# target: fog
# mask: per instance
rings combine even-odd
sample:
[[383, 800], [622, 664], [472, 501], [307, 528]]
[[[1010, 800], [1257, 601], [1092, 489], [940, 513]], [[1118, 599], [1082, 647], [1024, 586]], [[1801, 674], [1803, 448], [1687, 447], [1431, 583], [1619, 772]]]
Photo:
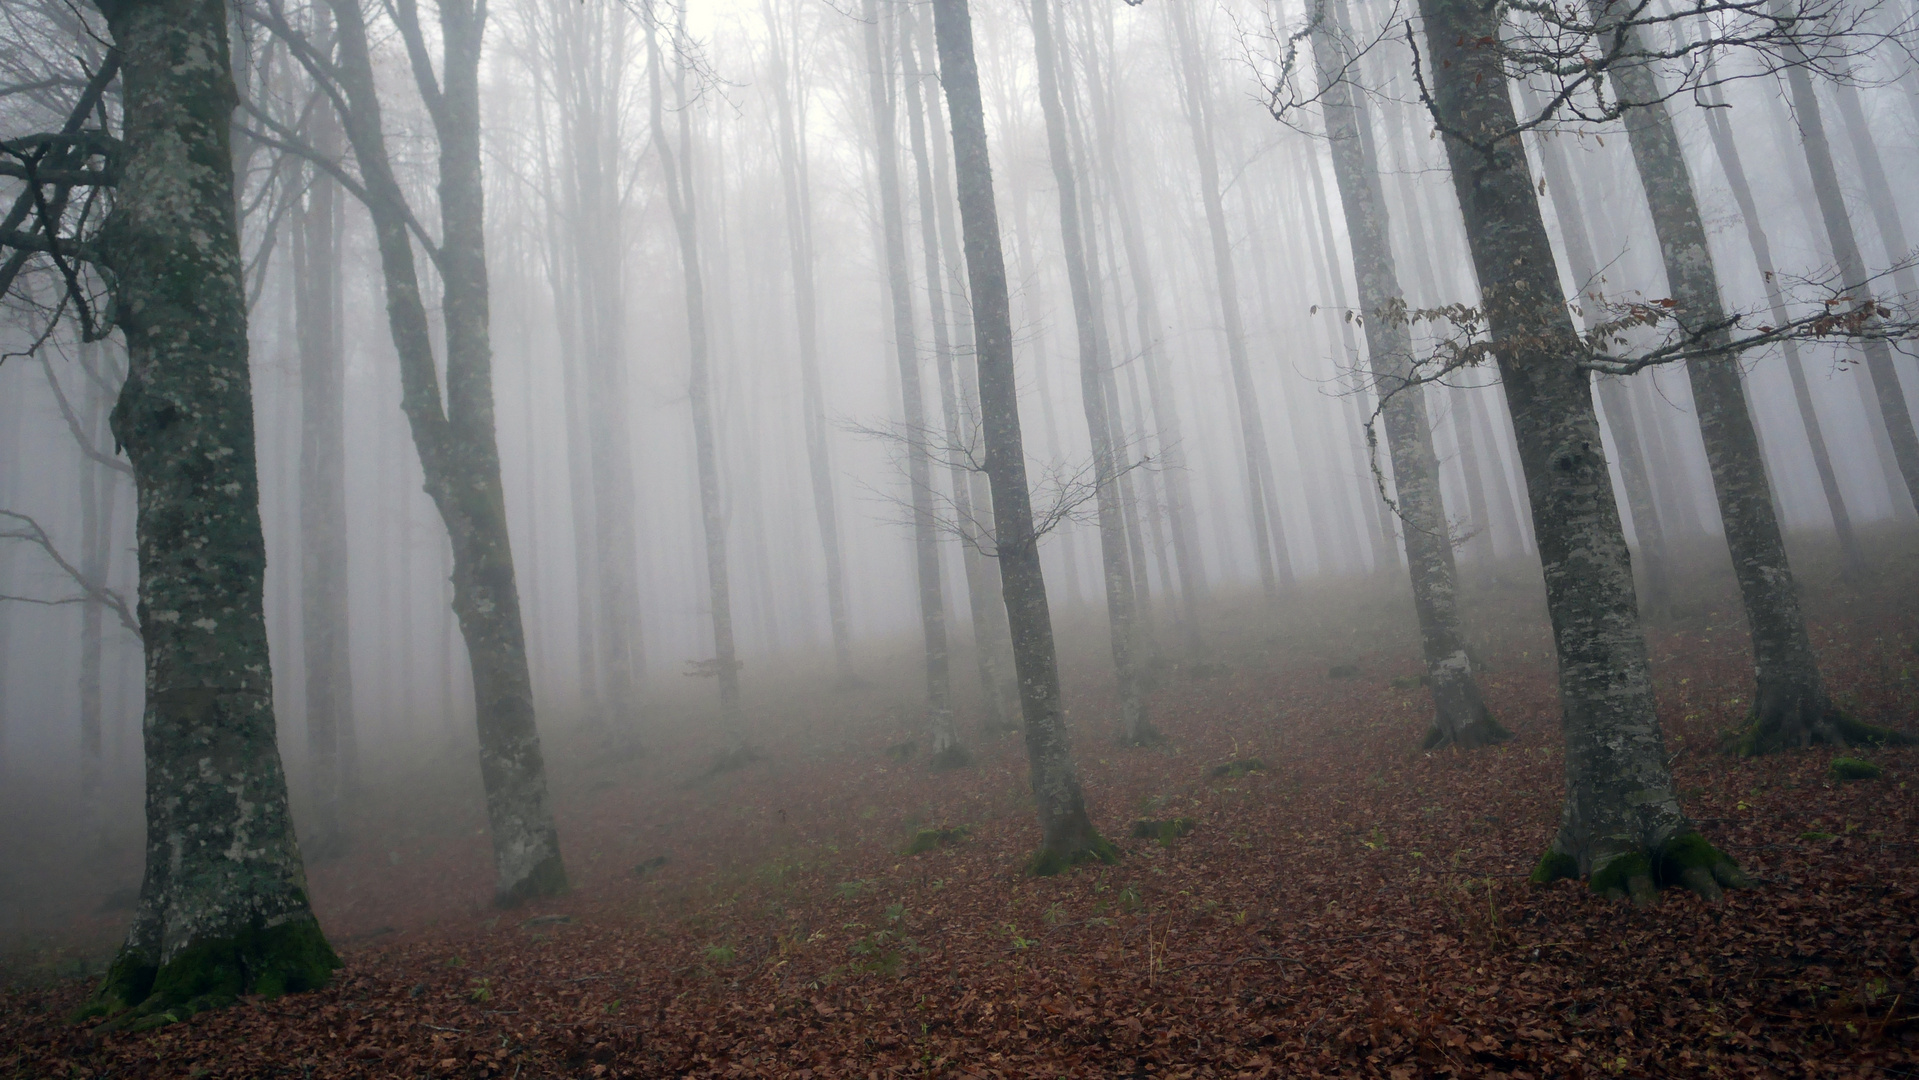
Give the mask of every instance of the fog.
[[[917, 716], [926, 610], [916, 561], [912, 447], [930, 442], [939, 594], [962, 742], [989, 706], [974, 652], [1004, 637], [996, 583], [966, 559], [987, 489], [948, 461], [976, 442], [972, 315], [928, 5], [878, 3], [892, 137], [878, 138], [860, 5], [806, 0], [689, 0], [683, 17], [663, 5], [502, 0], [488, 9], [478, 73], [490, 364], [491, 421], [538, 732], [566, 754], [642, 753], [667, 741], [710, 755], [793, 733], [793, 696], [875, 686]], [[1131, 586], [1148, 655], [1175, 655], [1222, 611], [1314, 595], [1386, 596], [1412, 617], [1385, 439], [1368, 449], [1379, 385], [1366, 373], [1360, 282], [1317, 106], [1273, 113], [1290, 39], [1304, 12], [1236, 0], [1127, 5], [1064, 0], [1052, 25], [1102, 352]], [[366, 181], [328, 99], [275, 26], [324, 40], [330, 20], [302, 7], [249, 1], [230, 16], [240, 108], [234, 119], [274, 715], [302, 843], [315, 813], [315, 769], [339, 768], [346, 786], [403, 784], [417, 763], [439, 763], [478, 801], [475, 679], [452, 603], [453, 549], [402, 402], [402, 374], [376, 226], [352, 189]], [[79, 843], [70, 822], [89, 820], [129, 857], [140, 827], [144, 695], [133, 477], [106, 421], [128, 361], [120, 337], [84, 345], [43, 259], [9, 293], [0, 338], [0, 688], [0, 808], [32, 827], [8, 847]], [[1079, 668], [1108, 680], [1108, 595], [1069, 267], [1027, 4], [976, 0], [971, 8], [1012, 308], [1020, 421], [1038, 516], [1059, 518], [1039, 546], [1051, 609]], [[1362, 4], [1352, 33], [1401, 286], [1412, 309], [1479, 304], [1479, 289], [1444, 149], [1414, 78], [1400, 10]], [[1685, 371], [1663, 364], [1627, 378], [1600, 402], [1615, 493], [1645, 590], [1648, 562], [1731, 580], [1712, 477]], [[1549, 123], [1525, 136], [1539, 190], [1566, 297], [1591, 322], [1602, 302], [1671, 295], [1622, 121]], [[1466, 596], [1515, 582], [1544, 617], [1527, 485], [1498, 369], [1480, 363], [1423, 386], [1449, 539]], [[1907, 276], [1905, 240], [1885, 227], [1918, 213], [1919, 109], [1909, 58], [1882, 46], [1853, 57], [1862, 133], [1822, 79], [1840, 180], [1871, 268]], [[1730, 50], [1721, 93], [1777, 270], [1774, 280], [1818, 281], [1833, 265], [1785, 78]], [[1906, 551], [1915, 514], [1856, 344], [1810, 339], [1795, 344], [1852, 529]], [[99, 54], [105, 21], [89, 8], [21, 0], [0, 21], [1, 114], [7, 134], [56, 129]], [[1835, 524], [1787, 366], [1777, 344], [1742, 354], [1746, 392], [1790, 550], [1829, 565]], [[390, 168], [420, 233], [445, 250], [440, 136], [394, 22], [375, 5], [366, 14]], [[1768, 285], [1694, 94], [1672, 100], [1728, 310], [1765, 309]], [[414, 236], [441, 404], [489, 389], [450, 369], [447, 288], [424, 238]], [[697, 378], [673, 183], [683, 183], [703, 301], [704, 378]], [[924, 428], [907, 424], [892, 287], [907, 281]], [[889, 267], [880, 146], [895, 148], [906, 259]], [[338, 765], [317, 764], [310, 725], [317, 685], [337, 694]], [[37, 931], [50, 914], [13, 880], [0, 935]], [[313, 648], [326, 591], [344, 598], [343, 662]], [[1880, 207], [1854, 138], [1874, 143], [1894, 204]], [[836, 657], [833, 579], [842, 579], [849, 680]], [[1080, 743], [1106, 739], [1115, 715], [1075, 713]], [[737, 648], [738, 709], [720, 700], [727, 647]], [[1919, 405], [1919, 366], [1895, 356], [1908, 410]], [[716, 644], [715, 557], [724, 571], [727, 646]], [[1228, 250], [1237, 311], [1225, 312], [1216, 243]], [[711, 485], [701, 491], [701, 416], [710, 416]], [[1436, 324], [1414, 322], [1415, 353], [1438, 350]], [[1632, 492], [1621, 460], [1638, 457], [1651, 487]], [[313, 432], [337, 392], [335, 443]], [[442, 29], [430, 18], [419, 47], [439, 58]], [[1221, 221], [1210, 222], [1205, 191], [1215, 174]], [[1250, 381], [1235, 383], [1234, 322]], [[822, 499], [839, 549], [826, 548]]]

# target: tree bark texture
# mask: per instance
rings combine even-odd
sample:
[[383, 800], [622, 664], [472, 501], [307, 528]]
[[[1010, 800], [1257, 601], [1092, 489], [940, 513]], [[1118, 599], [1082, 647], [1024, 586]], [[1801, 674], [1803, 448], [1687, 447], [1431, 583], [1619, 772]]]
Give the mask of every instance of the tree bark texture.
[[1560, 829], [1536, 875], [1542, 880], [1588, 874], [1595, 892], [1649, 901], [1658, 883], [1704, 874], [1709, 888], [1724, 857], [1691, 859], [1697, 834], [1677, 803], [1663, 749], [1627, 551], [1585, 370], [1576, 364], [1581, 348], [1567, 311], [1499, 59], [1499, 17], [1473, 0], [1421, 0], [1435, 118], [1444, 126], [1446, 150], [1512, 415], [1540, 550], [1558, 660], [1567, 788]]
[[103, 261], [113, 274], [115, 310], [127, 343], [130, 367], [110, 421], [132, 464], [138, 497], [139, 612], [146, 652], [146, 869], [133, 926], [96, 999], [108, 1010], [135, 1005], [148, 1015], [225, 1004], [243, 993], [269, 995], [321, 986], [338, 963], [311, 911], [277, 744], [263, 599], [265, 552], [260, 520], [244, 291], [229, 131], [237, 96], [230, 70], [225, 5], [214, 0], [108, 0], [100, 4], [122, 64], [125, 160], [119, 193], [99, 241]]
[[1341, 72], [1353, 69], [1344, 38], [1344, 3], [1337, 4], [1337, 28], [1323, 16], [1310, 35], [1335, 178], [1347, 224], [1372, 381], [1385, 402], [1382, 411], [1414, 601], [1434, 706], [1433, 724], [1424, 744], [1429, 748], [1450, 744], [1470, 749], [1510, 737], [1484, 705], [1472, 669], [1457, 598], [1457, 575], [1422, 386], [1414, 382], [1410, 323], [1390, 314], [1403, 301], [1390, 242], [1390, 222], [1371, 143], [1370, 121], [1357, 94]]
[[940, 67], [952, 129], [956, 181], [973, 311], [986, 465], [997, 527], [996, 544], [1020, 690], [1030, 774], [1043, 840], [1031, 869], [1048, 873], [1089, 857], [1111, 861], [1115, 849], [1095, 831], [1086, 810], [1064, 722], [1055, 649], [1030, 500], [1018, 410], [1010, 303], [967, 0], [932, 0]]

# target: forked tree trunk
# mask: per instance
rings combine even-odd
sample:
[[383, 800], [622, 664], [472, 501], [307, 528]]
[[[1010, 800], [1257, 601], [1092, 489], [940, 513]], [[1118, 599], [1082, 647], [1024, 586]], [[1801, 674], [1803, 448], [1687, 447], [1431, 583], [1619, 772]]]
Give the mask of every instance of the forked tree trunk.
[[108, 0], [100, 5], [120, 59], [124, 107], [124, 172], [100, 242], [129, 356], [129, 371], [112, 414], [112, 430], [132, 462], [138, 495], [139, 607], [146, 654], [146, 866], [139, 905], [125, 944], [95, 996], [99, 1007], [157, 1014], [223, 1005], [243, 994], [271, 995], [323, 985], [338, 963], [310, 909], [277, 743], [263, 598], [266, 555], [260, 520], [244, 289], [229, 132], [237, 97], [229, 60], [226, 5], [212, 0]]
[[770, 36], [778, 125], [778, 141], [797, 325], [803, 416], [812, 494], [825, 565], [829, 620], [838, 679], [843, 686], [853, 682], [850, 634], [836, 506], [827, 439], [827, 421], [819, 365], [817, 328], [818, 306], [815, 283], [811, 201], [802, 122], [796, 118], [794, 86], [786, 64], [786, 45], [770, 0], [762, 0]]
[[[440, 37], [446, 50], [436, 82], [418, 23], [402, 23], [439, 140], [441, 243], [431, 254], [442, 278], [446, 350], [445, 404], [416, 264], [406, 199], [389, 161], [363, 9], [349, 0], [330, 0], [340, 47], [336, 69], [345, 110], [342, 122], [357, 163], [382, 265], [389, 325], [400, 363], [402, 401], [429, 494], [447, 531], [453, 558], [453, 607], [469, 655], [481, 767], [497, 875], [496, 902], [505, 905], [564, 890], [566, 881], [548, 800], [495, 437], [481, 161], [478, 73], [485, 12], [453, 0], [440, 4]], [[276, 25], [275, 30], [297, 41], [288, 27]]]
[[1473, 0], [1421, 0], [1435, 117], [1445, 129], [1445, 145], [1500, 369], [1509, 397], [1540, 550], [1558, 660], [1567, 788], [1561, 826], [1534, 879], [1587, 875], [1600, 894], [1650, 901], [1658, 884], [1680, 881], [1705, 893], [1744, 880], [1728, 858], [1701, 839], [1679, 807], [1663, 749], [1622, 525], [1614, 502], [1587, 373], [1578, 363], [1582, 350], [1566, 307], [1500, 62], [1498, 14]]
[[[1757, 686], [1742, 751], [1756, 753], [1817, 742], [1844, 745], [1859, 739], [1878, 741], [1886, 734], [1845, 717], [1827, 695], [1810, 641], [1735, 356], [1723, 353], [1686, 363], [1726, 538], [1750, 628]], [[1616, 65], [1613, 74], [1622, 101], [1632, 106], [1624, 115], [1629, 141], [1659, 242], [1677, 321], [1686, 326], [1713, 326], [1725, 320], [1716, 271], [1683, 149], [1653, 71], [1642, 63]], [[1628, 55], [1641, 55], [1637, 28], [1629, 25], [1619, 32]], [[1729, 336], [1723, 331], [1712, 331], [1705, 339], [1710, 346], [1725, 346]], [[1594, 0], [1594, 19], [1605, 20], [1605, 10]]]
[[726, 535], [713, 423], [707, 316], [691, 170], [690, 110], [684, 91], [685, 68], [676, 71], [679, 148], [677, 157], [665, 130], [662, 79], [663, 56], [658, 41], [658, 25], [650, 16], [647, 22], [652, 142], [662, 167], [671, 218], [674, 222], [681, 264], [689, 337], [689, 402], [691, 407], [710, 605], [715, 651], [714, 674], [718, 681], [721, 718], [733, 753], [745, 749], [746, 739], [740, 708], [737, 653], [734, 641]]
[[967, 0], [933, 0], [941, 75], [952, 126], [956, 179], [973, 310], [986, 467], [997, 526], [996, 543], [1020, 689], [1030, 774], [1042, 835], [1042, 846], [1029, 869], [1048, 874], [1085, 859], [1114, 860], [1117, 851], [1095, 831], [1086, 810], [1065, 727], [1053, 636], [1032, 513], [1018, 411], [1010, 305]]
[[1346, 19], [1343, 2], [1335, 6], [1337, 28], [1322, 19], [1310, 35], [1333, 165], [1351, 245], [1363, 327], [1373, 383], [1384, 402], [1383, 415], [1415, 606], [1434, 705], [1432, 728], [1422, 744], [1428, 749], [1449, 744], [1471, 749], [1510, 737], [1484, 705], [1473, 671], [1457, 600], [1456, 571], [1422, 386], [1414, 382], [1410, 324], [1391, 313], [1403, 303], [1390, 241], [1389, 213], [1380, 184], [1369, 118], [1351, 83], [1340, 73], [1354, 69], [1344, 38]]
[[1078, 337], [1082, 403], [1092, 445], [1101, 554], [1111, 645], [1121, 709], [1121, 740], [1128, 745], [1145, 745], [1159, 740], [1146, 715], [1134, 667], [1135, 621], [1133, 589], [1118, 484], [1118, 466], [1107, 408], [1103, 372], [1107, 362], [1098, 326], [1101, 316], [1095, 302], [1078, 193], [1078, 177], [1068, 149], [1066, 124], [1056, 67], [1057, 48], [1053, 38], [1048, 0], [1029, 0], [1036, 47], [1036, 69], [1053, 173], [1059, 196], [1062, 241]]
[[865, 40], [869, 70], [868, 90], [877, 138], [876, 168], [879, 182], [895, 347], [905, 422], [919, 602], [926, 659], [929, 723], [935, 767], [966, 761], [966, 753], [959, 743], [951, 707], [949, 661], [934, 509], [930, 455], [926, 443], [929, 428], [925, 417], [908, 276], [903, 204], [899, 179], [895, 107], [890, 86], [890, 57], [882, 46], [878, 0], [864, 0]]
[[[1816, 413], [1796, 340], [1787, 339], [1783, 344], [1783, 355], [1801, 423], [1804, 428], [1840, 552], [1842, 575], [1856, 582], [1865, 579], [1867, 566], [1853, 530], [1851, 517], [1836, 475], [1820, 421]], [[1789, 320], [1783, 294], [1779, 285], [1768, 238], [1729, 124], [1716, 91], [1711, 95], [1703, 112], [1718, 158], [1736, 202], [1763, 283], [1773, 324], [1782, 327]]]

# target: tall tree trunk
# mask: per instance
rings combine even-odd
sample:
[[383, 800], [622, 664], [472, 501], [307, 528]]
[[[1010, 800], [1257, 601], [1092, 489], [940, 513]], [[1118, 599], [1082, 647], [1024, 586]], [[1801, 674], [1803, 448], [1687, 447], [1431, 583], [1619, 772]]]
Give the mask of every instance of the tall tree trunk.
[[997, 528], [996, 543], [1020, 689], [1030, 774], [1042, 835], [1041, 849], [1028, 869], [1050, 874], [1089, 857], [1112, 862], [1118, 852], [1094, 830], [1086, 810], [1064, 722], [1053, 636], [1032, 513], [1018, 411], [1010, 305], [967, 0], [933, 0], [940, 68], [952, 127], [956, 180], [973, 310], [986, 465]]
[[[1663, 610], [1671, 598], [1663, 522], [1655, 498], [1639, 436], [1639, 429], [1623, 376], [1599, 375], [1595, 379], [1606, 426], [1612, 436], [1620, 483], [1626, 492], [1640, 551], [1640, 565], [1644, 578], [1644, 606], [1649, 612]], [[1554, 135], [1535, 132], [1535, 144], [1559, 226], [1576, 291], [1574, 304], [1582, 313], [1600, 287], [1600, 266], [1593, 250], [1579, 193], [1563, 150]], [[1538, 113], [1538, 104], [1532, 91], [1521, 82], [1518, 92], [1529, 113]]]
[[[1844, 201], [1819, 102], [1809, 73], [1810, 62], [1796, 44], [1789, 47], [1786, 76], [1822, 221], [1839, 270], [1841, 295], [1850, 298], [1856, 306], [1872, 304], [1871, 282]], [[1919, 439], [1894, 366], [1890, 345], [1883, 341], [1866, 341], [1862, 347], [1877, 402], [1908, 499], [1914, 508], [1919, 508]], [[1792, 16], [1784, 0], [1770, 0], [1773, 16], [1783, 18]], [[1895, 514], [1903, 511], [1896, 497], [1892, 500]]]
[[798, 338], [803, 418], [814, 509], [824, 557], [829, 618], [838, 681], [847, 686], [854, 678], [851, 661], [850, 632], [834, 490], [827, 437], [827, 421], [819, 364], [817, 329], [818, 306], [815, 281], [811, 199], [802, 122], [796, 118], [795, 85], [787, 67], [785, 38], [770, 0], [762, 0], [769, 31], [778, 124], [778, 140]]
[[[351, 738], [344, 733], [353, 724], [348, 601], [348, 557], [345, 484], [345, 365], [342, 344], [341, 232], [344, 218], [335, 181], [317, 174], [310, 181], [306, 206], [294, 222], [294, 309], [300, 365], [301, 428], [299, 494], [302, 639], [304, 651], [307, 746], [313, 783], [315, 828], [306, 847], [316, 858], [336, 855], [344, 850], [346, 839], [340, 818], [343, 789], [347, 786], [348, 760], [341, 752]], [[332, 109], [319, 109], [313, 115], [308, 136], [317, 151], [335, 159], [343, 149], [337, 118]], [[324, 50], [327, 34], [318, 32]]]
[[440, 4], [440, 35], [445, 51], [437, 84], [420, 25], [402, 18], [402, 29], [439, 138], [441, 244], [431, 253], [443, 281], [442, 311], [446, 330], [446, 387], [444, 407], [408, 220], [407, 202], [388, 158], [364, 14], [352, 0], [330, 0], [340, 44], [337, 70], [346, 111], [341, 121], [359, 167], [383, 269], [390, 329], [400, 361], [402, 402], [429, 494], [446, 529], [453, 555], [454, 610], [470, 657], [481, 768], [496, 868], [496, 902], [506, 906], [565, 889], [565, 876], [548, 798], [506, 517], [495, 432], [479, 125], [478, 73], [485, 11], [456, 0]]
[[1383, 416], [1414, 601], [1434, 705], [1433, 725], [1423, 744], [1428, 748], [1450, 744], [1470, 749], [1510, 737], [1485, 706], [1476, 683], [1457, 600], [1456, 570], [1422, 387], [1414, 382], [1410, 323], [1391, 314], [1404, 304], [1390, 242], [1389, 211], [1381, 188], [1369, 116], [1352, 84], [1341, 74], [1354, 68], [1345, 42], [1347, 21], [1344, 0], [1336, 0], [1334, 27], [1323, 16], [1310, 35], [1335, 178], [1347, 225], [1372, 381], [1383, 400]]
[[1121, 740], [1129, 745], [1144, 745], [1160, 739], [1147, 720], [1134, 666], [1134, 597], [1118, 485], [1118, 468], [1106, 404], [1104, 369], [1108, 362], [1100, 340], [1100, 313], [1096, 305], [1077, 190], [1079, 181], [1070, 153], [1057, 70], [1057, 48], [1053, 38], [1049, 0], [1029, 0], [1036, 52], [1036, 68], [1053, 173], [1059, 196], [1062, 241], [1079, 347], [1082, 405], [1092, 444], [1096, 489], [1096, 503], [1111, 646], [1121, 710]]
[[1471, 0], [1421, 0], [1436, 118], [1440, 123], [1501, 373], [1508, 392], [1538, 539], [1558, 659], [1567, 788], [1561, 827], [1534, 879], [1588, 875], [1596, 893], [1650, 901], [1659, 882], [1680, 881], [1705, 893], [1744, 880], [1728, 858], [1699, 838], [1678, 805], [1663, 749], [1622, 525], [1614, 502], [1587, 373], [1577, 362], [1582, 350], [1565, 304], [1500, 62], [1498, 13]]
[[1247, 461], [1248, 509], [1253, 525], [1255, 556], [1259, 560], [1262, 584], [1269, 600], [1277, 595], [1280, 584], [1292, 584], [1291, 560], [1285, 550], [1275, 551], [1268, 529], [1266, 495], [1272, 485], [1262, 484], [1271, 469], [1271, 460], [1245, 343], [1231, 243], [1225, 220], [1209, 112], [1209, 87], [1188, 4], [1168, 5], [1168, 15], [1175, 32], [1188, 126], [1200, 170], [1200, 191], [1212, 246], [1216, 293], [1220, 305], [1242, 441]]
[[685, 67], [676, 68], [676, 107], [679, 123], [679, 147], [677, 156], [667, 135], [663, 117], [662, 54], [658, 41], [659, 28], [651, 18], [647, 22], [652, 143], [662, 165], [671, 217], [675, 225], [682, 270], [689, 338], [689, 400], [691, 405], [710, 606], [722, 721], [735, 752], [744, 749], [746, 738], [740, 710], [737, 656], [733, 630], [727, 548], [713, 420], [707, 317], [692, 178], [690, 110], [684, 90]]
[[[1789, 339], [1783, 343], [1784, 361], [1840, 551], [1842, 575], [1857, 582], [1866, 576], [1866, 564], [1855, 535], [1851, 519], [1812, 400], [1797, 341]], [[1710, 136], [1741, 216], [1766, 294], [1773, 325], [1785, 325], [1789, 319], [1771, 253], [1769, 240], [1719, 97], [1715, 91], [1703, 111]]]
[[895, 346], [904, 411], [920, 609], [926, 659], [929, 721], [935, 767], [962, 764], [967, 756], [959, 743], [951, 707], [949, 661], [933, 499], [930, 455], [925, 440], [930, 429], [925, 418], [908, 275], [901, 188], [898, 175], [896, 117], [891, 87], [889, 51], [882, 47], [878, 0], [864, 0], [865, 41], [869, 70], [869, 97], [877, 138], [877, 161]]
[[[1752, 640], [1756, 686], [1750, 729], [1741, 748], [1753, 754], [1816, 741], [1841, 745], [1876, 733], [1842, 715], [1827, 695], [1810, 642], [1735, 357], [1722, 353], [1686, 364], [1735, 574], [1739, 582]], [[1612, 73], [1622, 101], [1631, 106], [1624, 118], [1635, 163], [1648, 203], [1679, 324], [1710, 327], [1725, 320], [1716, 273], [1683, 148], [1652, 69], [1642, 63], [1616, 65]], [[1618, 31], [1628, 55], [1643, 55], [1637, 28], [1629, 25]], [[1729, 339], [1723, 330], [1708, 334], [1708, 345], [1723, 347]], [[1600, 0], [1593, 0], [1594, 18], [1603, 24], [1607, 16]]]
[[991, 733], [1007, 727], [1001, 707], [999, 674], [993, 644], [995, 583], [989, 579], [981, 546], [984, 541], [974, 519], [970, 470], [961, 450], [969, 448], [971, 433], [962, 431], [955, 371], [955, 359], [946, 308], [946, 285], [937, 217], [942, 194], [936, 191], [930, 159], [913, 10], [902, 8], [898, 37], [903, 73], [911, 148], [915, 163], [921, 244], [943, 421], [944, 455], [948, 460], [952, 503], [961, 542], [961, 553], [974, 634], [976, 669], [981, 688], [982, 727]]
[[139, 609], [146, 653], [146, 868], [134, 923], [95, 1000], [107, 1010], [136, 1006], [147, 1015], [224, 1005], [242, 994], [272, 995], [320, 986], [339, 964], [311, 912], [278, 750], [263, 602], [265, 549], [261, 528], [243, 279], [229, 132], [237, 97], [229, 60], [226, 5], [212, 0], [109, 0], [101, 4], [121, 66], [124, 108], [122, 180], [100, 241], [130, 362], [110, 426], [132, 463], [138, 495]]
[[[1134, 292], [1134, 310], [1140, 342], [1139, 357], [1151, 405], [1166, 500], [1167, 523], [1180, 583], [1182, 626], [1188, 659], [1198, 662], [1205, 648], [1198, 629], [1198, 605], [1207, 592], [1203, 561], [1195, 528], [1178, 403], [1166, 381], [1162, 351], [1163, 325], [1159, 315], [1157, 291], [1128, 174], [1118, 163], [1128, 160], [1128, 127], [1118, 121], [1114, 86], [1099, 69], [1100, 49], [1087, 49], [1096, 145], [1119, 229]], [[1112, 7], [1102, 5], [1107, 52], [1112, 52]]]
[[[90, 596], [82, 605], [78, 688], [81, 747], [81, 799], [95, 826], [101, 822], [99, 795], [103, 772], [102, 675], [105, 605], [92, 590], [105, 587], [111, 563], [115, 498], [115, 472], [92, 459], [83, 462], [78, 491], [82, 516], [81, 572]], [[99, 361], [100, 348], [90, 342], [80, 346], [80, 363], [85, 375], [79, 418], [87, 448], [99, 448], [105, 441], [109, 404]], [[47, 366], [47, 375], [52, 380], [52, 367]]]

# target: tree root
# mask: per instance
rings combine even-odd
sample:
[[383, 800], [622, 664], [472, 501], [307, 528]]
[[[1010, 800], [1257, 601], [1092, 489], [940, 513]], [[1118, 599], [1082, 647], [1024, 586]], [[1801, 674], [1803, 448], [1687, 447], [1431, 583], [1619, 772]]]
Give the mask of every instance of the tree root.
[[201, 941], [190, 946], [164, 964], [156, 964], [145, 954], [124, 949], [76, 1019], [108, 1015], [107, 1030], [141, 1031], [178, 1021], [199, 1012], [230, 1006], [243, 994], [271, 998], [324, 986], [341, 963], [313, 918], [309, 917], [266, 928], [248, 927], [230, 937]]
[[1745, 726], [1734, 732], [1732, 750], [1741, 757], [1749, 757], [1815, 745], [1828, 745], [1838, 747], [1911, 745], [1914, 737], [1894, 729], [1861, 721], [1820, 694], [1767, 694], [1763, 691]]
[[1028, 861], [1024, 870], [1029, 876], [1044, 877], [1057, 875], [1075, 866], [1090, 862], [1110, 864], [1118, 862], [1121, 854], [1117, 847], [1096, 833], [1092, 833], [1079, 846], [1063, 851], [1044, 847]]
[[[1658, 851], [1628, 851], [1597, 862], [1588, 877], [1590, 891], [1608, 900], [1629, 900], [1636, 908], [1654, 905], [1661, 888], [1683, 887], [1714, 903], [1721, 899], [1725, 888], [1749, 888], [1753, 883], [1732, 858], [1709, 843], [1695, 831], [1672, 836]], [[1560, 879], [1578, 879], [1580, 865], [1575, 855], [1553, 848], [1541, 858], [1529, 878], [1535, 885], [1548, 885]]]

